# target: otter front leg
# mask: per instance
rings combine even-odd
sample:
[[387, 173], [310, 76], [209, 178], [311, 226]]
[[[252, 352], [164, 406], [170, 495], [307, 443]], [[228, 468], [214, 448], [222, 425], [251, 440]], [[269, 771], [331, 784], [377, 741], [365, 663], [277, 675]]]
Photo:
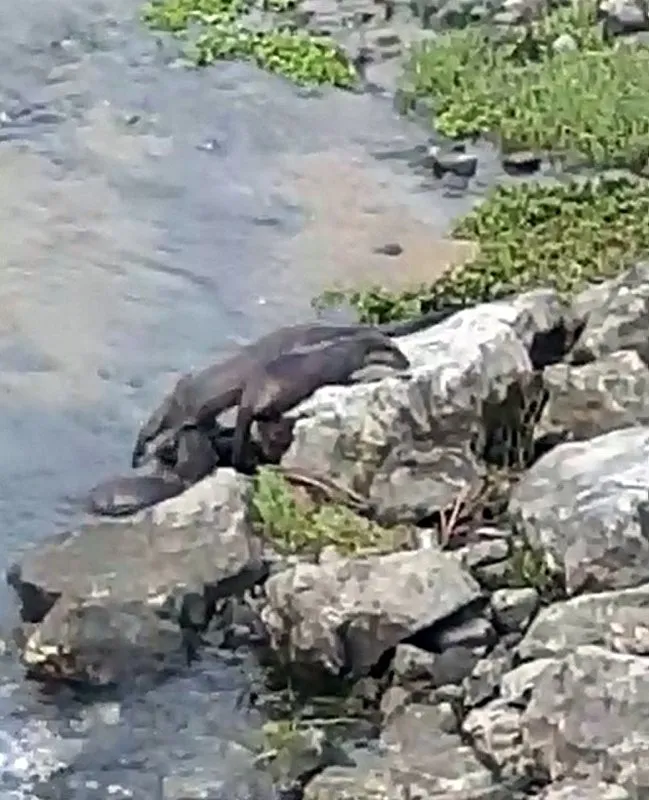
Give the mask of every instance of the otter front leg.
[[231, 455], [232, 465], [236, 471], [247, 472], [247, 461], [244, 457], [245, 450], [249, 443], [252, 424], [255, 416], [255, 401], [257, 394], [256, 388], [249, 386], [244, 387], [237, 414], [234, 433], [232, 443], [232, 451]]

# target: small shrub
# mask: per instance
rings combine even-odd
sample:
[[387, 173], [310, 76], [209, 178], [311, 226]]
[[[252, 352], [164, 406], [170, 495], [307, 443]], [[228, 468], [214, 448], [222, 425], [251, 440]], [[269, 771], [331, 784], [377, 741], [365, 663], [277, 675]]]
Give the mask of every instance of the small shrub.
[[342, 505], [331, 503], [316, 505], [310, 502], [299, 502], [287, 480], [274, 470], [261, 468], [255, 479], [252, 501], [253, 516], [260, 533], [268, 539], [279, 552], [286, 554], [318, 554], [325, 546], [333, 546], [342, 554], [349, 555], [364, 550], [391, 550], [395, 535], [379, 525], [364, 518]]
[[[609, 45], [596, 25], [596, 4], [575, 0], [570, 7], [557, 9], [518, 34], [516, 40], [506, 36], [499, 40], [489, 31], [474, 28], [450, 32], [413, 48], [405, 73], [404, 94], [414, 103], [418, 97], [428, 97], [433, 113], [433, 123], [440, 132], [452, 138], [494, 135], [505, 150], [525, 149], [546, 150], [581, 158], [599, 167], [626, 166], [639, 171], [646, 167], [649, 150], [649, 51], [623, 42]], [[575, 49], [554, 52], [553, 44], [561, 34], [570, 36]]]
[[[206, 66], [218, 60], [240, 59], [253, 61], [262, 68], [284, 76], [299, 84], [326, 84], [347, 88], [353, 85], [356, 78], [355, 70], [339, 48], [328, 38], [290, 29], [285, 22], [271, 30], [255, 31], [247, 29], [242, 21], [246, 13], [253, 9], [253, 0], [152, 0], [143, 8], [142, 18], [151, 28], [176, 34], [188, 40], [186, 54], [196, 66]], [[293, 3], [289, 0], [268, 0], [262, 9], [281, 15], [291, 10]]]

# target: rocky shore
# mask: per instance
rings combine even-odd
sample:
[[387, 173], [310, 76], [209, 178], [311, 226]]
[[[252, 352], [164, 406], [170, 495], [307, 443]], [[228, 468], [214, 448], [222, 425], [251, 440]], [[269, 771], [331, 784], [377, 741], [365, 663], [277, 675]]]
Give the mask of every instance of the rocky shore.
[[[275, 725], [275, 746], [246, 757], [257, 782], [277, 769], [276, 786], [311, 799], [440, 797], [449, 800], [514, 797], [620, 799], [640, 796], [649, 789], [643, 681], [649, 681], [649, 536], [648, 265], [640, 262], [615, 279], [588, 288], [569, 303], [553, 290], [541, 289], [459, 312], [443, 323], [397, 341], [413, 363], [409, 375], [320, 390], [291, 414], [292, 439], [280, 462], [283, 470], [323, 476], [363, 503], [355, 547], [341, 547], [324, 532], [278, 538], [280, 512], [289, 517], [286, 497], [260, 498], [260, 482], [221, 468], [179, 496], [123, 521], [107, 523], [90, 520], [76, 531], [41, 542], [8, 572], [8, 580], [20, 600], [23, 620], [16, 637], [22, 661], [31, 677], [98, 689], [116, 685], [129, 692], [181, 674], [193, 657], [221, 659], [229, 652], [258, 652], [315, 695], [335, 685], [350, 719], [379, 721], [381, 731], [363, 742], [331, 734], [330, 727], [289, 718]], [[368, 519], [386, 535], [363, 543], [362, 524]]]

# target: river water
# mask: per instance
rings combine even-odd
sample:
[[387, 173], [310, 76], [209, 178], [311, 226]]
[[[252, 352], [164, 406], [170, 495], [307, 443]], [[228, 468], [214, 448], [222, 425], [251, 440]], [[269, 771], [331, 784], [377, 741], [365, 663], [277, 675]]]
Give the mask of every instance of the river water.
[[[0, 436], [1, 569], [28, 543], [73, 523], [78, 498], [103, 477], [127, 470], [135, 429], [181, 371], [197, 367], [275, 326], [311, 317], [310, 297], [333, 281], [404, 269], [373, 250], [396, 239], [425, 273], [450, 256], [438, 240], [451, 219], [474, 203], [474, 193], [451, 193], [412, 170], [400, 154], [426, 142], [425, 132], [394, 114], [389, 96], [328, 91], [310, 94], [244, 64], [223, 64], [200, 72], [177, 66], [174, 49], [140, 27], [134, 0], [30, 0], [0, 9], [0, 392], [3, 414]], [[195, 669], [182, 679], [120, 708], [110, 702], [83, 709], [61, 698], [45, 698], [7, 659], [0, 684], [0, 796], [170, 798], [184, 796], [172, 781], [184, 769], [195, 776], [203, 767], [232, 775], [232, 765], [214, 744], [253, 723], [233, 705], [239, 689], [249, 681], [251, 665], [223, 665], [221, 671]], [[496, 172], [495, 159], [482, 152], [482, 184], [490, 183]], [[3, 587], [4, 619], [13, 619], [12, 598]], [[57, 779], [56, 768], [67, 765], [70, 773]]]

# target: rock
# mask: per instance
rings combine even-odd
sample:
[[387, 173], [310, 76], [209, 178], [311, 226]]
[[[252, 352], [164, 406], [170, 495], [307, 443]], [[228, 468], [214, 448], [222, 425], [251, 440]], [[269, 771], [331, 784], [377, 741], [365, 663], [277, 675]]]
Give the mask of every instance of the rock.
[[498, 563], [507, 559], [509, 555], [509, 544], [507, 539], [509, 532], [488, 528], [479, 528], [473, 533], [477, 540], [455, 550], [454, 555], [460, 558], [463, 565], [471, 570], [487, 565]]
[[396, 649], [393, 665], [396, 680], [401, 683], [407, 683], [431, 679], [434, 675], [435, 655], [415, 646], [407, 644], [399, 644]]
[[443, 626], [439, 633], [434, 636], [435, 648], [442, 651], [452, 647], [483, 648], [493, 645], [497, 637], [491, 623], [483, 617], [475, 616], [456, 624]]
[[639, 263], [616, 279], [605, 284], [603, 302], [591, 309], [584, 329], [576, 342], [572, 355], [572, 362], [577, 363], [585, 363], [621, 350], [635, 350], [645, 363], [649, 363], [649, 263]]
[[600, 781], [579, 781], [565, 780], [552, 785], [547, 788], [538, 795], [539, 800], [630, 800], [637, 797], [637, 793], [631, 794], [621, 787], [614, 784]]
[[567, 33], [561, 33], [552, 43], [552, 48], [555, 53], [560, 53], [573, 52], [578, 50], [578, 44], [574, 37]]
[[649, 370], [636, 352], [627, 350], [616, 352], [584, 365], [557, 364], [549, 367], [544, 371], [543, 382], [548, 395], [548, 400], [535, 431], [536, 435], [570, 436], [572, 440], [588, 439], [602, 433], [634, 425], [645, 425], [649, 423]]
[[614, 783], [632, 793], [633, 797], [644, 796], [649, 788], [649, 662], [646, 658], [612, 653], [601, 647], [588, 645], [580, 647], [559, 661], [554, 668], [542, 672], [533, 689], [530, 702], [522, 718], [522, 725], [525, 753], [547, 772], [551, 780], [575, 777]]
[[533, 151], [519, 151], [502, 155], [502, 164], [504, 169], [508, 174], [521, 175], [533, 174], [539, 170], [542, 162], [541, 156]]
[[605, 0], [599, 4], [600, 11], [605, 15], [604, 26], [607, 35], [615, 36], [649, 30], [649, 21], [646, 8], [642, 3], [631, 0]]
[[548, 567], [564, 574], [567, 594], [574, 595], [585, 590], [598, 591], [631, 587], [645, 581], [649, 567], [649, 542], [641, 530], [637, 512], [639, 503], [646, 499], [649, 479], [649, 426], [612, 431], [584, 442], [563, 444], [541, 457], [523, 476], [512, 492], [509, 511], [512, 522], [535, 550], [542, 552]]
[[448, 152], [444, 152], [440, 147], [432, 146], [429, 152], [430, 157], [433, 168], [436, 174], [440, 175], [446, 172], [450, 172], [463, 177], [471, 177], [476, 174], [478, 157], [466, 153], [455, 150]]
[[288, 415], [295, 421], [292, 444], [281, 460], [283, 465], [333, 477], [343, 484], [369, 497], [384, 514], [418, 520], [432, 510], [431, 495], [439, 507], [450, 508], [460, 489], [477, 479], [479, 472], [474, 455], [494, 424], [502, 424], [506, 414], [495, 411], [502, 406], [512, 412], [512, 395], [539, 391], [528, 349], [545, 363], [549, 351], [559, 351], [557, 332], [572, 327], [573, 311], [562, 302], [556, 292], [536, 291], [516, 298], [461, 311], [442, 323], [396, 341], [413, 364], [409, 375], [345, 387], [323, 387]]
[[564, 655], [582, 645], [604, 645], [613, 619], [619, 620], [626, 611], [640, 610], [645, 613], [649, 613], [649, 583], [636, 588], [591, 594], [552, 604], [541, 611], [532, 623], [517, 649], [518, 657], [524, 661]]
[[219, 798], [224, 797], [273, 797], [273, 785], [271, 776], [254, 767], [254, 753], [235, 742], [210, 739], [208, 743], [211, 747], [211, 759], [204, 756], [184, 760], [180, 769], [172, 775], [162, 778], [162, 800], [200, 800], [207, 797]]
[[410, 636], [444, 619], [478, 599], [481, 594], [478, 584], [452, 557], [435, 549], [429, 549], [337, 561], [318, 565], [303, 563], [271, 577], [266, 584], [268, 606], [262, 610], [262, 618], [268, 629], [272, 644], [286, 652], [291, 662], [308, 667], [316, 665], [337, 676], [348, 670], [358, 676], [364, 674], [384, 652]]
[[[247, 589], [266, 574], [260, 546], [251, 532], [247, 509], [248, 480], [224, 468], [181, 494], [123, 522], [107, 522], [84, 525], [80, 530], [41, 542], [8, 572], [8, 581], [20, 597], [23, 619], [39, 625], [24, 638], [24, 658], [32, 670], [84, 680], [112, 682], [111, 674], [127, 667], [115, 663], [117, 652], [145, 666], [158, 654], [173, 650], [180, 634], [179, 625], [198, 632], [209, 620], [197, 618], [216, 598]], [[73, 665], [79, 664], [79, 672], [75, 677]], [[106, 643], [101, 645], [102, 631], [106, 634]], [[107, 657], [102, 665], [101, 652]]]
[[545, 672], [554, 670], [558, 663], [558, 659], [546, 658], [541, 658], [522, 664], [506, 673], [502, 678], [500, 686], [500, 695], [502, 700], [512, 707], [519, 707], [523, 709], [527, 706], [532, 690], [539, 679]]
[[492, 594], [491, 603], [496, 624], [501, 631], [521, 631], [526, 629], [530, 621], [538, 609], [540, 600], [537, 590], [531, 587], [516, 589], [499, 589]]
[[138, 603], [78, 601], [62, 596], [39, 625], [35, 626], [23, 645], [22, 659], [31, 675], [39, 678], [71, 681], [99, 687], [110, 686], [126, 681], [132, 684], [178, 670], [186, 663], [187, 656], [183, 648], [182, 632], [178, 626], [160, 618], [152, 609]]
[[495, 700], [484, 707], [471, 710], [462, 723], [462, 731], [470, 740], [478, 755], [497, 766], [501, 779], [509, 780], [519, 778], [531, 772], [533, 765], [530, 759], [524, 756], [521, 726], [521, 712], [500, 700]]
[[350, 768], [328, 768], [307, 785], [304, 796], [305, 800], [370, 800], [402, 800], [419, 797], [434, 797], [440, 800], [504, 800], [510, 796], [505, 788], [496, 784], [491, 774], [478, 760], [470, 747], [462, 745], [459, 738], [444, 732], [444, 726], [448, 724], [448, 711], [431, 706], [413, 704], [408, 706], [389, 723], [382, 735], [383, 753], [358, 753], [357, 766]]
[[464, 708], [471, 708], [484, 703], [487, 700], [495, 696], [498, 692], [503, 675], [510, 669], [512, 660], [511, 655], [497, 655], [491, 654], [487, 657], [480, 659], [476, 664], [470, 675], [463, 681], [464, 695]]
[[[472, 454], [457, 448], [445, 447], [442, 452], [435, 449], [424, 453], [413, 452], [406, 458], [401, 455], [393, 470], [386, 467], [378, 474], [372, 485], [372, 497], [374, 501], [374, 517], [385, 525], [420, 522], [433, 515], [446, 505], [450, 487], [456, 487], [456, 494], [468, 486], [472, 493], [478, 491], [484, 479], [485, 471]], [[439, 477], [440, 469], [446, 481], [441, 484]]]

